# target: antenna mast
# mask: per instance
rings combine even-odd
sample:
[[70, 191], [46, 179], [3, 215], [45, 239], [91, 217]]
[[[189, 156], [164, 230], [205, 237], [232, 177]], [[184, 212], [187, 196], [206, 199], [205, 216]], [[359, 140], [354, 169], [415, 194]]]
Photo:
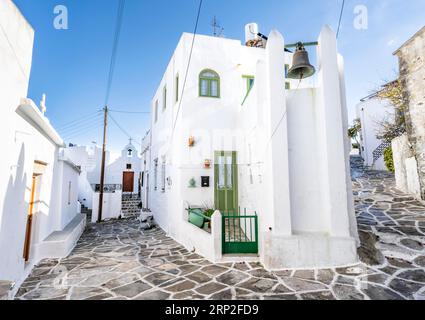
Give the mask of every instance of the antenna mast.
[[213, 29], [213, 36], [216, 37], [221, 37], [224, 30], [224, 28], [220, 26], [219, 22], [216, 17], [215, 15], [212, 20], [211, 25]]

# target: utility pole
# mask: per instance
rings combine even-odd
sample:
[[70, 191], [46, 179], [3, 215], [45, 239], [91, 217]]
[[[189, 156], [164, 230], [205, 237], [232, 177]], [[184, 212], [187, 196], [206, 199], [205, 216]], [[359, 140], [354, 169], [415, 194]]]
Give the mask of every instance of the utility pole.
[[103, 203], [104, 189], [105, 172], [106, 150], [107, 129], [108, 121], [108, 108], [109, 107], [105, 106], [104, 111], [104, 126], [103, 139], [102, 160], [101, 166], [100, 185], [99, 203], [98, 216], [98, 222], [99, 224], [102, 220]]

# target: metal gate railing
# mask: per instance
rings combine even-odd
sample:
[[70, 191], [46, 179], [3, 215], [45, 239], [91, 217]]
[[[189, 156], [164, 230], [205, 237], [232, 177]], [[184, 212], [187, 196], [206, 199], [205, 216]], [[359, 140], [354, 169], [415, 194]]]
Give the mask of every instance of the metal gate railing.
[[243, 215], [232, 212], [222, 212], [222, 248], [223, 254], [258, 254], [258, 217], [256, 212], [254, 215], [246, 215], [246, 208]]

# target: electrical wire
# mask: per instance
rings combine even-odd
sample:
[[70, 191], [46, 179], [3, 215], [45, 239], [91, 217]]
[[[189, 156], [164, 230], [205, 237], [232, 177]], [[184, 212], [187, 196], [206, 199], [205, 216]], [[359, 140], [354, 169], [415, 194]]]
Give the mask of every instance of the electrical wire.
[[131, 114], [142, 114], [149, 115], [152, 113], [148, 111], [146, 112], [131, 111], [121, 110], [108, 109], [108, 111], [112, 112], [113, 113]]
[[65, 132], [61, 132], [61, 135], [65, 137], [68, 137], [73, 135], [77, 133], [84, 132], [87, 130], [89, 130], [93, 127], [96, 126], [103, 125], [103, 121], [99, 121], [92, 123], [85, 125], [87, 126], [77, 128], [74, 130]]
[[338, 39], [340, 31], [341, 24], [344, 11], [345, 5], [345, 0], [343, 0], [340, 14], [339, 19], [339, 21], [337, 31], [337, 36], [336, 34], [337, 39]]
[[81, 124], [83, 124], [97, 118], [101, 116], [101, 113], [99, 112], [96, 113], [91, 115], [89, 115], [83, 118], [80, 118], [71, 122], [68, 122], [68, 123], [57, 127], [59, 131], [60, 130], [67, 130], [75, 127]]
[[[284, 113], [280, 119], [276, 127], [272, 133], [272, 134], [266, 146], [266, 150], [268, 147], [268, 146], [271, 142], [277, 132], [283, 121], [286, 117], [287, 115], [288, 109], [287, 107]], [[302, 79], [301, 78], [296, 89], [295, 94], [297, 94], [299, 87], [302, 81]]]
[[64, 140], [71, 140], [81, 136], [82, 135], [92, 132], [94, 129], [98, 129], [102, 127], [103, 125], [103, 123], [99, 123], [99, 124], [90, 127], [85, 129], [85, 130], [78, 131], [68, 135], [64, 136]]
[[177, 124], [178, 118], [181, 108], [186, 86], [189, 71], [191, 63], [194, 46], [198, 28], [201, 11], [203, 2], [203, 0], [200, 0], [197, 15], [194, 29], [192, 42], [189, 57], [187, 66], [184, 80], [182, 88], [182, 92], [178, 108], [173, 126], [171, 135], [170, 144], [171, 146], [174, 135], [174, 132]]
[[114, 36], [112, 53], [111, 58], [107, 83], [107, 86], [105, 98], [105, 106], [107, 106], [109, 102], [110, 95], [115, 68], [118, 48], [121, 32], [123, 18], [123, 14], [125, 5], [125, 0], [119, 0], [117, 19], [116, 23], [116, 27]]
[[99, 115], [98, 117], [92, 118], [85, 121], [66, 128], [60, 129], [57, 130], [64, 133], [72, 131], [77, 130], [80, 128], [85, 127], [89, 125], [100, 121], [101, 119], [101, 118]]
[[138, 142], [137, 139], [134, 139], [133, 136], [128, 133], [119, 123], [112, 115], [108, 113], [108, 116], [114, 123], [122, 132], [123, 133], [130, 139], [134, 141], [138, 144], [140, 145], [142, 144]]

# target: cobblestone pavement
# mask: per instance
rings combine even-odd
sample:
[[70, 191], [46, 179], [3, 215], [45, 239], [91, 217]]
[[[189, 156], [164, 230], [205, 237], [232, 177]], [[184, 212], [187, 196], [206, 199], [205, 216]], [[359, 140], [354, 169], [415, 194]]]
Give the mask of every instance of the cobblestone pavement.
[[89, 299], [93, 300], [132, 299], [142, 300], [157, 299], [277, 299], [425, 299], [425, 205], [397, 191], [392, 176], [381, 172], [364, 172], [354, 164], [353, 183], [360, 234], [362, 245], [358, 252], [362, 262], [352, 267], [320, 270], [284, 270], [277, 272], [268, 272], [258, 263], [212, 264], [200, 256], [190, 252], [164, 234], [162, 229], [139, 232], [137, 221], [133, 219], [109, 222], [98, 225], [89, 225], [74, 251], [68, 258], [57, 260], [44, 260], [36, 267], [17, 293], [16, 299]]

